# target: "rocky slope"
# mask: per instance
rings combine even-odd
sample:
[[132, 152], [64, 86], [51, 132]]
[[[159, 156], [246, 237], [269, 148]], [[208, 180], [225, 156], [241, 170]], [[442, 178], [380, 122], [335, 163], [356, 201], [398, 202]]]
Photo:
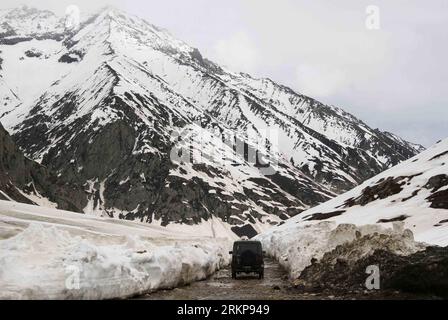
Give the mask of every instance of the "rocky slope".
[[85, 205], [85, 196], [82, 188], [62, 182], [55, 175], [50, 172], [43, 166], [25, 157], [22, 152], [18, 149], [5, 129], [0, 124], [0, 200], [11, 200], [31, 204], [36, 204], [55, 207], [78, 212], [82, 212], [82, 209]]
[[[94, 15], [83, 17], [78, 30], [64, 30], [64, 20], [49, 12], [22, 7], [1, 12], [0, 39], [0, 97], [4, 97], [0, 112], [0, 120], [13, 135], [14, 139], [27, 156], [53, 170], [65, 182], [83, 185], [86, 193], [84, 212], [162, 224], [177, 223], [196, 224], [215, 215], [233, 227], [237, 234], [247, 222], [258, 232], [269, 224], [276, 224], [357, 185], [366, 179], [420, 152], [423, 148], [407, 142], [391, 134], [369, 128], [366, 124], [339, 108], [325, 105], [268, 79], [256, 79], [246, 74], [234, 73], [204, 58], [198, 50], [173, 37], [167, 32], [139, 18], [108, 7]], [[235, 141], [241, 142], [241, 152], [235, 152]], [[185, 152], [181, 159], [177, 159], [179, 148]], [[266, 163], [271, 164], [266, 175]]]
[[416, 240], [438, 245], [447, 245], [448, 211], [448, 139], [445, 139], [417, 156], [370, 179], [354, 189], [323, 204], [302, 213], [287, 223], [316, 223], [320, 221], [332, 221], [338, 223], [353, 223], [357, 225], [369, 224], [390, 225], [394, 222], [403, 222], [406, 228], [411, 230], [415, 234]]
[[328, 290], [341, 294], [348, 294], [354, 291], [365, 291], [366, 267], [372, 265], [379, 266], [381, 274], [381, 289], [400, 290], [417, 294], [446, 296], [448, 289], [446, 278], [447, 248], [440, 248], [448, 245], [448, 178], [448, 138], [418, 155], [368, 180], [356, 188], [327, 202], [300, 214], [258, 236], [268, 253], [276, 259], [289, 270], [298, 287], [304, 290]]

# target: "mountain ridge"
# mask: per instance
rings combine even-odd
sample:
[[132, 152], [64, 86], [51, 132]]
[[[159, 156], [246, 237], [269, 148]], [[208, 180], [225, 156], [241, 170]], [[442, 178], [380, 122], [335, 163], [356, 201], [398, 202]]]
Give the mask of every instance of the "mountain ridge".
[[[0, 94], [8, 87], [18, 93], [19, 103], [7, 102], [1, 109], [0, 118], [25, 154], [55, 172], [68, 183], [83, 184], [88, 195], [85, 212], [150, 222], [161, 219], [165, 225], [172, 222], [193, 223], [216, 216], [233, 226], [241, 226], [248, 222], [259, 232], [265, 225], [276, 224], [357, 185], [366, 179], [418, 153], [421, 148], [390, 134], [369, 128], [365, 123], [339, 108], [326, 105], [267, 79], [256, 79], [246, 74], [231, 72], [203, 57], [200, 52], [144, 20], [115, 9], [106, 9], [97, 14], [82, 18], [79, 30], [64, 31], [62, 22], [52, 16], [44, 17], [34, 12], [20, 16], [26, 27], [6, 21], [0, 29], [0, 56], [3, 60], [0, 75]], [[174, 163], [169, 154], [177, 142], [172, 137], [177, 130], [204, 136], [194, 142], [206, 159], [195, 163]], [[244, 155], [234, 153], [233, 147], [222, 143], [223, 135], [244, 142], [245, 150], [254, 150], [275, 162], [275, 174], [267, 176]], [[31, 75], [39, 78], [38, 70], [50, 70], [44, 79], [29, 79], [30, 84], [41, 82], [41, 88], [29, 96], [22, 79], [18, 80], [13, 71], [35, 69]], [[233, 160], [238, 166], [219, 162], [223, 156]], [[43, 26], [38, 32], [33, 27], [37, 16]], [[275, 131], [281, 143], [264, 133]]]

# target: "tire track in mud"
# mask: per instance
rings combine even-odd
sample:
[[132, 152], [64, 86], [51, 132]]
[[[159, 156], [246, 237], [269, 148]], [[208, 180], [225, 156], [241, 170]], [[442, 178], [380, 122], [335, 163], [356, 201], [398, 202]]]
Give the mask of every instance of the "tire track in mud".
[[236, 280], [231, 278], [231, 274], [230, 267], [221, 270], [206, 280], [193, 283], [187, 286], [177, 288], [170, 290], [162, 290], [137, 298], [148, 300], [299, 300], [322, 299], [313, 294], [307, 294], [301, 293], [294, 289], [289, 281], [286, 271], [276, 262], [270, 259], [265, 259], [265, 278], [260, 280], [258, 279], [257, 275], [239, 275]]
[[271, 259], [265, 259], [265, 278], [260, 280], [256, 274], [250, 275], [239, 275], [236, 280], [232, 279], [230, 267], [220, 270], [208, 279], [170, 290], [163, 290], [135, 298], [139, 300], [372, 300], [404, 300], [420, 298], [428, 298], [391, 291], [379, 291], [349, 292], [343, 295], [335, 293], [331, 291], [315, 292], [307, 292], [293, 287], [285, 270], [275, 261]]

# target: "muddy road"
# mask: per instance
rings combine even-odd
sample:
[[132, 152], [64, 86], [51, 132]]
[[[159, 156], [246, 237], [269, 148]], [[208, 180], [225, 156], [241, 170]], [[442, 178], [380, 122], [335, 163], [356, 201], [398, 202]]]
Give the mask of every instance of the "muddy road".
[[296, 300], [323, 299], [312, 294], [306, 294], [300, 293], [291, 286], [286, 273], [276, 262], [270, 259], [265, 259], [265, 278], [259, 281], [257, 275], [249, 276], [241, 275], [235, 280], [231, 278], [231, 273], [230, 268], [223, 269], [219, 271], [207, 280], [196, 282], [184, 287], [176, 288], [172, 290], [163, 290], [138, 298], [149, 300]]
[[427, 297], [418, 296], [396, 292], [377, 291], [352, 292], [342, 295], [329, 292], [309, 293], [301, 291], [293, 287], [289, 280], [285, 271], [276, 261], [269, 259], [265, 259], [265, 277], [261, 281], [256, 274], [249, 276], [241, 275], [235, 280], [231, 278], [231, 274], [230, 267], [220, 270], [208, 279], [170, 290], [163, 290], [135, 298], [139, 300], [368, 300], [372, 299], [379, 300], [391, 300], [426, 299]]

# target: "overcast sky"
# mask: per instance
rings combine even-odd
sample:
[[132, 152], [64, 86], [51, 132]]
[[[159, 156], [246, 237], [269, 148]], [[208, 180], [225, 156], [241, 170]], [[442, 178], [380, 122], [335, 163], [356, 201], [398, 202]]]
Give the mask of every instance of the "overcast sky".
[[[136, 0], [121, 1], [115, 0], [22, 0], [23, 4], [52, 10], [62, 15], [68, 5], [75, 4], [85, 13], [109, 4], [145, 18], [151, 23], [167, 29], [174, 35], [200, 50], [207, 57], [236, 71], [243, 71], [259, 77], [267, 77], [320, 100], [325, 103], [339, 106], [359, 117], [373, 127], [393, 132], [409, 140], [428, 146], [448, 135], [448, 0], [342, 0], [338, 1], [310, 0]], [[366, 28], [366, 19], [375, 26], [375, 14], [365, 12], [369, 4], [379, 8], [379, 30]], [[1, 0], [0, 8], [15, 7], [20, 3], [16, 0]]]

